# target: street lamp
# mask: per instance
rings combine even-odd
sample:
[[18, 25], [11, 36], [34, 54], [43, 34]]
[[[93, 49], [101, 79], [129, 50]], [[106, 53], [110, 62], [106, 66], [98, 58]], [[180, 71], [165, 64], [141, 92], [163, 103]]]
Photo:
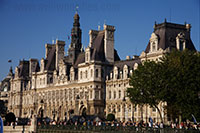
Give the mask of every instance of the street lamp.
[[75, 115], [79, 115], [79, 99], [80, 99], [79, 95], [76, 96], [75, 109]]
[[[141, 105], [141, 120], [143, 123], [143, 105]], [[141, 96], [143, 96], [143, 91], [141, 89]]]
[[125, 102], [126, 103], [125, 95], [122, 101], [124, 102], [124, 122], [126, 120], [125, 118], [126, 108]]
[[55, 121], [55, 115], [56, 113], [55, 108], [52, 112], [53, 116], [53, 121]]

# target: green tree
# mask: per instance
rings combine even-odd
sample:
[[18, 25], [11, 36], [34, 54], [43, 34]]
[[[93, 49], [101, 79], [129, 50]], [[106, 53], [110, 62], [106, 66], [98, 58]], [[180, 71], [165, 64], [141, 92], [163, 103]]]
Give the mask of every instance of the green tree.
[[142, 106], [145, 104], [149, 105], [149, 106], [157, 109], [159, 113], [162, 122], [163, 120], [160, 109], [159, 110], [158, 104], [161, 102], [162, 98], [161, 94], [162, 89], [161, 85], [163, 81], [163, 80], [160, 76], [160, 74], [162, 70], [160, 64], [152, 61], [148, 61], [141, 64], [140, 64], [136, 70], [133, 73], [130, 79], [130, 84], [131, 88], [128, 88], [127, 91], [128, 96], [133, 104]]
[[110, 121], [116, 120], [115, 119], [115, 115], [113, 114], [108, 114], [107, 116], [107, 120]]
[[177, 116], [181, 116], [186, 119], [190, 119], [191, 118], [191, 114], [194, 114], [199, 120], [200, 116], [200, 112], [199, 114], [200, 106], [200, 100], [199, 96], [200, 92], [200, 54], [198, 53], [187, 50], [181, 51], [173, 50], [170, 54], [166, 54], [163, 58], [161, 63], [162, 72], [160, 76], [163, 80], [162, 85], [163, 88], [161, 92], [163, 97], [163, 99], [162, 100], [167, 102], [167, 112], [170, 114], [171, 118], [177, 118]]

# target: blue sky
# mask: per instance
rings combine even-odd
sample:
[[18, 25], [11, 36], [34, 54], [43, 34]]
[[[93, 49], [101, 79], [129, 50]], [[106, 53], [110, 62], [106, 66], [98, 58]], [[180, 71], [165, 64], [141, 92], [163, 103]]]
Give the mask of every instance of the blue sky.
[[[53, 39], [65, 40], [66, 44], [65, 51], [67, 52], [68, 45], [71, 43], [66, 37], [71, 34], [71, 29], [73, 25], [73, 17], [75, 13], [75, 9], [76, 5], [80, 6], [78, 12], [80, 16], [80, 21], [82, 32], [82, 42], [84, 46], [88, 46], [89, 38], [88, 34], [90, 29], [97, 29], [98, 25], [101, 25], [101, 30], [104, 23], [116, 26], [115, 39], [115, 48], [117, 49], [121, 59], [125, 59], [126, 55], [139, 55], [146, 47], [151, 34], [153, 31], [153, 26], [155, 22], [160, 23], [164, 22], [165, 17], [169, 23], [170, 22], [183, 24], [186, 22], [192, 25], [191, 36], [193, 42], [197, 50], [200, 51], [200, 4], [199, 0], [119, 0], [53, 0], [0, 0], [0, 69], [0, 81], [7, 75], [10, 66], [16, 67], [21, 59], [27, 60], [31, 58], [37, 58], [39, 60], [45, 56], [45, 43], [51, 43]], [[9, 59], [13, 60], [11, 64], [7, 63]]]

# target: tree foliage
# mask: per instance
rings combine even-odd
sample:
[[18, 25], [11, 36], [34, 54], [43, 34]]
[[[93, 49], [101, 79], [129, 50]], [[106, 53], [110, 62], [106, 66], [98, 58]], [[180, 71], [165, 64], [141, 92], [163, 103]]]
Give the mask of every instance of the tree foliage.
[[163, 88], [162, 92], [163, 96], [163, 101], [166, 101], [168, 105], [167, 108], [168, 112], [172, 117], [176, 119], [177, 115], [181, 115], [183, 118], [187, 119], [191, 118], [191, 114], [193, 114], [197, 117], [199, 118], [200, 116], [199, 109], [200, 111], [200, 99], [198, 95], [200, 92], [200, 55], [199, 53], [195, 53], [189, 50], [179, 51], [174, 50], [169, 54], [166, 55], [162, 60], [161, 65], [163, 70], [162, 72], [163, 84]]
[[115, 115], [113, 114], [108, 114], [107, 116], [107, 120], [110, 121], [116, 120], [115, 119]]
[[182, 118], [187, 119], [191, 119], [191, 114], [194, 114], [199, 121], [200, 117], [200, 85], [200, 55], [199, 53], [186, 50], [182, 51], [173, 50], [171, 53], [167, 54], [162, 58], [160, 62], [156, 63], [151, 61], [147, 61], [140, 65], [138, 67], [133, 73], [130, 80], [130, 86], [132, 87], [127, 89], [128, 95], [132, 103], [141, 105], [146, 104], [150, 105], [151, 107], [155, 107], [159, 110], [157, 104], [162, 101], [167, 103], [166, 109], [168, 114], [173, 118], [177, 118], [178, 116], [182, 116]]
[[161, 102], [161, 98], [160, 93], [162, 87], [160, 86], [162, 81], [162, 79], [160, 77], [160, 73], [161, 69], [160, 64], [156, 63], [152, 61], [146, 61], [148, 62], [144, 62], [144, 64], [140, 64], [136, 70], [133, 73], [130, 80], [130, 85], [132, 88], [127, 89], [129, 99], [130, 97], [131, 102], [135, 104], [136, 105], [142, 105], [146, 104], [150, 105], [150, 107], [156, 108], [158, 111], [160, 115], [161, 121], [162, 119], [162, 118], [160, 110], [157, 105]]

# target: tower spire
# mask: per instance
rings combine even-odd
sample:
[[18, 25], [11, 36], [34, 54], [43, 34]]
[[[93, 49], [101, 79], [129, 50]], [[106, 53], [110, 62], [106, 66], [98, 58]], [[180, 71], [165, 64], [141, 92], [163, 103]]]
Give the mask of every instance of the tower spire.
[[[80, 18], [77, 12], [77, 10], [74, 16], [73, 28], [71, 30], [71, 41], [70, 48], [68, 50], [68, 54], [70, 55], [72, 64], [74, 63], [78, 55], [81, 51], [82, 44], [81, 41], [82, 30], [80, 29], [80, 25], [79, 20]], [[78, 9], [77, 7], [76, 10]]]

